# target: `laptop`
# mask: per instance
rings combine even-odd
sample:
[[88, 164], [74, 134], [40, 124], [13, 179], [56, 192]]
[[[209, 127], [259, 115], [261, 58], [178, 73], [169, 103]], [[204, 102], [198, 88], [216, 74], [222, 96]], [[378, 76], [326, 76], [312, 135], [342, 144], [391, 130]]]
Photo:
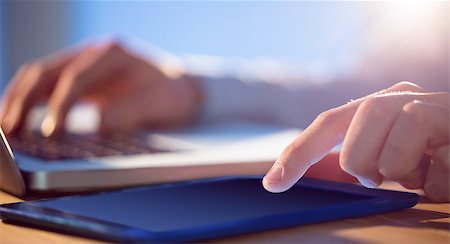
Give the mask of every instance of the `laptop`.
[[24, 196], [30, 193], [65, 193], [90, 191], [193, 179], [222, 176], [264, 174], [270, 167], [282, 151], [301, 131], [299, 129], [283, 128], [270, 125], [245, 122], [234, 122], [218, 123], [213, 125], [202, 123], [189, 128], [170, 131], [144, 131], [133, 134], [113, 134], [107, 137], [102, 137], [95, 134], [92, 127], [95, 122], [95, 114], [89, 106], [78, 106], [70, 112], [67, 121], [67, 133], [56, 140], [43, 137], [33, 127], [40, 123], [44, 109], [39, 108], [34, 112], [29, 126], [32, 130], [9, 137], [0, 130], [1, 137], [0, 150], [1, 157], [0, 166], [0, 188], [17, 196]]

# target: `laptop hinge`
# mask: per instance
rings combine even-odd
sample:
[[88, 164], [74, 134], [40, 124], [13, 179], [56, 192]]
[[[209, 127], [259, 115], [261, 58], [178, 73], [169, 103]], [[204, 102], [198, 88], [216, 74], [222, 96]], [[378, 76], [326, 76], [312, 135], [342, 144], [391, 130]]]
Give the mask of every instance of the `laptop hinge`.
[[17, 165], [12, 151], [7, 140], [5, 135], [0, 126], [0, 134], [1, 138], [0, 147], [0, 189], [16, 196], [24, 196], [26, 193], [26, 188], [23, 177]]

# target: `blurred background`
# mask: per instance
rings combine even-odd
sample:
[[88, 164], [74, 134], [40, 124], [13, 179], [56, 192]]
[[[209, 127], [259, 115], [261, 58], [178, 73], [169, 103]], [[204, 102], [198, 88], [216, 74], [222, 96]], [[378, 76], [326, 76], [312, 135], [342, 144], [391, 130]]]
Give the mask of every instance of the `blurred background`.
[[[429, 2], [425, 4], [407, 1], [397, 2], [326, 2], [318, 1], [280, 2], [234, 1], [230, 2], [208, 1], [202, 2], [176, 1], [17, 1], [2, 0], [0, 5], [1, 23], [1, 85], [2, 90], [20, 64], [28, 60], [38, 58], [65, 47], [94, 38], [114, 35], [125, 39], [143, 40], [195, 64], [199, 59], [208, 61], [200, 63], [213, 69], [219, 66], [226, 69], [271, 70], [274, 74], [288, 72], [314, 78], [318, 80], [324, 80], [351, 72], [362, 61], [362, 57], [380, 50], [403, 36], [401, 46], [408, 45], [413, 49], [445, 45], [448, 51], [448, 2]], [[448, 52], [437, 51], [424, 48], [427, 53], [445, 56], [448, 68]]]

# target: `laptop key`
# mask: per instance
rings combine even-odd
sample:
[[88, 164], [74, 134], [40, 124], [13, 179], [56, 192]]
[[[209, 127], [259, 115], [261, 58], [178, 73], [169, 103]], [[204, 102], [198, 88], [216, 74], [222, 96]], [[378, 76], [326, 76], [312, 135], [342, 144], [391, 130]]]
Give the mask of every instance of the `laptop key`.
[[71, 159], [92, 158], [110, 156], [130, 155], [163, 152], [168, 151], [152, 147], [146, 143], [142, 138], [131, 134], [115, 134], [104, 138], [94, 135], [88, 135], [66, 134], [57, 139], [47, 138], [36, 132], [28, 132], [16, 135], [11, 138], [10, 142], [12, 149], [18, 152], [43, 159], [49, 161]]

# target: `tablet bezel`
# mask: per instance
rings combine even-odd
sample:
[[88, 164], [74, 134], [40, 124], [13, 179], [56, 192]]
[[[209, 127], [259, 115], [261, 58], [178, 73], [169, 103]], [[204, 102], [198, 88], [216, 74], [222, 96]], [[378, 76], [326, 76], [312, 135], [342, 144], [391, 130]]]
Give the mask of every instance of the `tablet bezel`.
[[[302, 178], [294, 187], [302, 187], [360, 195], [364, 197], [360, 200], [348, 202], [341, 204], [314, 209], [303, 210], [286, 214], [279, 214], [271, 216], [265, 216], [232, 223], [222, 223], [218, 225], [197, 227], [172, 231], [156, 232], [114, 223], [39, 206], [32, 204], [36, 202], [52, 200], [46, 199], [29, 202], [6, 204], [0, 206], [0, 216], [6, 222], [30, 225], [34, 227], [42, 228], [64, 233], [71, 234], [108, 241], [119, 242], [135, 242], [158, 241], [170, 242], [181, 241], [194, 241], [265, 230], [346, 218], [351, 218], [392, 211], [411, 207], [416, 204], [419, 198], [418, 194], [403, 192], [365, 188], [358, 185], [306, 178]], [[137, 191], [152, 188], [160, 188], [177, 187], [195, 184], [205, 184], [220, 181], [251, 179], [260, 181], [262, 176], [249, 176], [245, 177], [224, 177], [172, 183], [150, 186], [138, 187], [117, 191], [89, 194], [87, 195], [105, 194], [126, 191]], [[65, 198], [84, 197], [82, 195], [63, 197]]]

